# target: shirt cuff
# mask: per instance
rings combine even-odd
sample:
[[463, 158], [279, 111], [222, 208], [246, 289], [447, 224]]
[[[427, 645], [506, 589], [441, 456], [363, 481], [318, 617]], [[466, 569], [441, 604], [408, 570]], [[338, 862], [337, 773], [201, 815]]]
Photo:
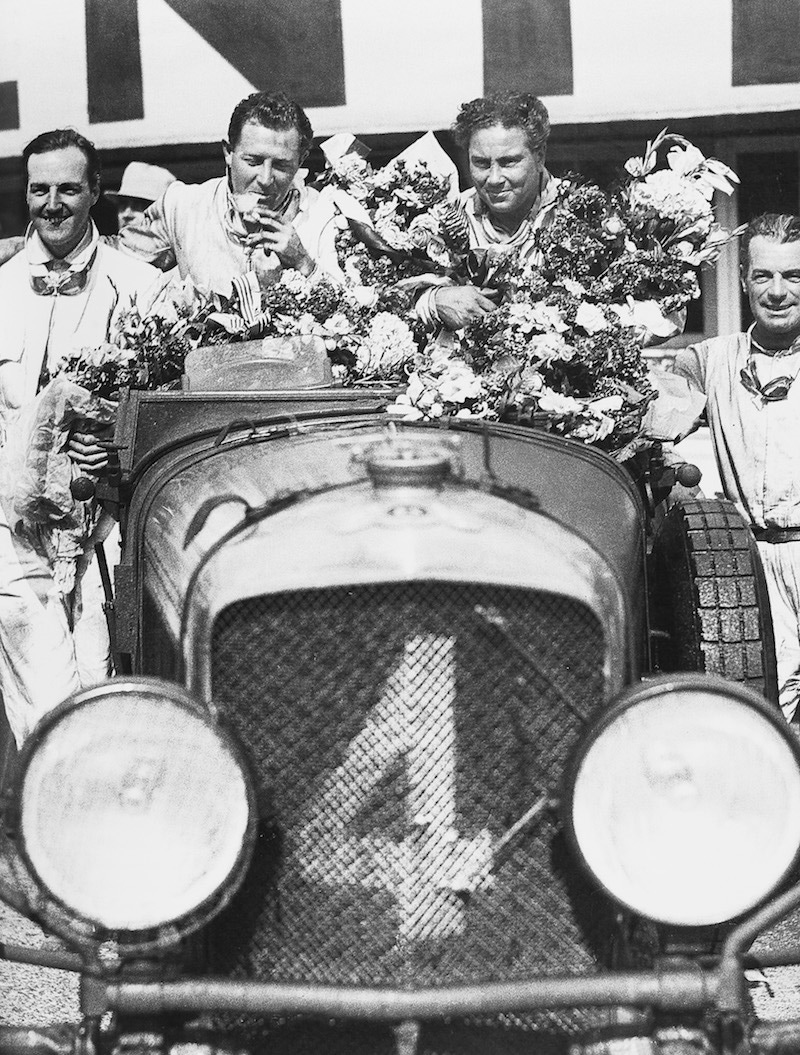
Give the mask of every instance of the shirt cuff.
[[441, 324], [441, 320], [436, 306], [435, 297], [438, 286], [433, 286], [423, 291], [415, 303], [415, 312], [417, 316], [425, 325], [432, 326]]

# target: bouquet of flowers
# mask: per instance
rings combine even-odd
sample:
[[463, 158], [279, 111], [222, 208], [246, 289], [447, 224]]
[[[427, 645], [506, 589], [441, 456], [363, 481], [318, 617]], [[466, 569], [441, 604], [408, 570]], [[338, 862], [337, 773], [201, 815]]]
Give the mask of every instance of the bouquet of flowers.
[[[715, 222], [712, 205], [714, 191], [731, 194], [738, 177], [728, 166], [717, 160], [705, 158], [701, 151], [682, 136], [670, 133], [664, 128], [652, 142], [648, 142], [643, 156], [629, 159], [624, 166], [630, 178], [616, 197], [631, 240], [638, 250], [656, 253], [660, 250], [693, 266], [715, 261], [724, 242], [744, 231], [744, 226], [733, 232], [725, 231]], [[659, 149], [670, 146], [666, 156], [667, 168], [657, 168]]]
[[202, 345], [226, 343], [247, 337], [248, 329], [235, 293], [231, 298], [203, 290], [187, 279], [179, 283], [171, 283], [148, 311], [134, 301], [120, 316], [112, 340], [97, 348], [80, 349], [59, 361], [54, 371], [102, 398], [116, 401], [122, 388], [145, 389], [174, 388], [180, 386], [185, 358], [189, 351]]
[[633, 442], [638, 432], [642, 415], [655, 394], [641, 352], [641, 343], [631, 328], [623, 325], [613, 305], [588, 301], [586, 287], [568, 276], [549, 283], [536, 265], [508, 257], [494, 274], [505, 292], [500, 307], [461, 332], [452, 348], [443, 348], [434, 340], [419, 360], [406, 392], [397, 399], [392, 412], [405, 417], [437, 417], [444, 414], [498, 419], [531, 424], [616, 451]]
[[[495, 257], [489, 270], [491, 285], [503, 294], [498, 308], [446, 340], [444, 355], [440, 335], [418, 359], [406, 393], [396, 400], [392, 413], [413, 418], [455, 414], [525, 422], [605, 448], [623, 459], [650, 441], [640, 435], [643, 418], [655, 395], [641, 351], [649, 342], [679, 332], [675, 320], [699, 291], [696, 267], [716, 260], [723, 244], [743, 230], [728, 232], [715, 223], [711, 200], [716, 189], [730, 194], [738, 177], [725, 165], [704, 155], [683, 137], [662, 132], [648, 145], [643, 156], [627, 161], [627, 180], [611, 193], [578, 178], [566, 181], [547, 221], [535, 233], [534, 251], [525, 262], [509, 252]], [[659, 151], [667, 146], [666, 167], [659, 167]]]
[[352, 137], [335, 137], [322, 145], [329, 163], [322, 179], [323, 193], [332, 193], [344, 219], [337, 236], [337, 249], [342, 269], [352, 282], [364, 285], [388, 285], [428, 273], [447, 274], [458, 264], [458, 253], [449, 232], [449, 221], [458, 192], [457, 170], [432, 133], [427, 133], [382, 169], [374, 169], [366, 159], [366, 148]]
[[294, 270], [283, 272], [280, 280], [262, 292], [264, 334], [268, 337], [321, 337], [333, 365], [335, 377], [341, 381], [358, 380], [363, 384], [405, 377], [407, 365], [415, 358], [425, 337], [413, 314], [411, 301], [407, 294], [390, 286], [351, 284], [342, 285], [323, 275], [307, 278]]

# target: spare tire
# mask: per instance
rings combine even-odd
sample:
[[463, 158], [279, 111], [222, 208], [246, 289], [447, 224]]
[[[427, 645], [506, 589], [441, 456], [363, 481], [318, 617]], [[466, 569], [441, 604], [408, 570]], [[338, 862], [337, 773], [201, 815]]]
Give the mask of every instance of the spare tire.
[[778, 696], [774, 638], [766, 583], [758, 549], [750, 529], [731, 501], [700, 498], [677, 502], [664, 517], [653, 540], [649, 563], [649, 586], [652, 668], [661, 672], [698, 671], [713, 673], [750, 686], [777, 704]]

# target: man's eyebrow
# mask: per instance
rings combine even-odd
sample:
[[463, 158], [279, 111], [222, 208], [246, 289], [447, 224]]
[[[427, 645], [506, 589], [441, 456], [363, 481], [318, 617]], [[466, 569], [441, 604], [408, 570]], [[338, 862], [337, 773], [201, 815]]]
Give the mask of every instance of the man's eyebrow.
[[[500, 164], [520, 160], [523, 156], [523, 151], [517, 152], [501, 156], [496, 159]], [[469, 156], [472, 161], [488, 161], [491, 159], [486, 155], [473, 153]]]
[[35, 189], [46, 188], [52, 186], [59, 188], [80, 188], [84, 185], [82, 181], [60, 181], [62, 182], [52, 184], [46, 181], [32, 181], [29, 185], [31, 189]]

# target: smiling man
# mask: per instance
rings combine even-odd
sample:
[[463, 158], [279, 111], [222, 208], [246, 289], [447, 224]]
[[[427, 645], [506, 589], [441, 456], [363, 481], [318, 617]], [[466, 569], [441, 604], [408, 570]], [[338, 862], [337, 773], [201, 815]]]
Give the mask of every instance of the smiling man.
[[25, 147], [22, 158], [26, 167], [26, 197], [30, 221], [23, 250], [0, 268], [0, 316], [4, 321], [0, 337], [0, 399], [6, 407], [17, 408], [35, 396], [43, 373], [48, 371], [59, 357], [76, 348], [98, 346], [108, 339], [118, 314], [130, 303], [131, 296], [144, 297], [159, 276], [157, 271], [104, 245], [89, 214], [100, 194], [100, 160], [94, 145], [73, 129], [59, 129], [41, 134]]
[[[546, 222], [556, 201], [560, 181], [549, 174], [545, 166], [546, 146], [550, 130], [549, 113], [540, 99], [529, 93], [508, 92], [475, 99], [462, 105], [453, 128], [456, 143], [466, 151], [472, 187], [460, 196], [460, 222], [468, 236], [470, 249], [489, 249], [495, 253], [511, 250], [518, 252], [523, 259], [533, 251], [534, 232]], [[456, 286], [448, 283], [442, 283], [425, 291], [416, 304], [418, 313], [425, 321], [442, 323], [448, 329], [459, 329], [496, 308], [494, 291], [473, 285]]]
[[[134, 297], [145, 306], [160, 276], [158, 271], [103, 244], [89, 213], [100, 191], [99, 157], [92, 143], [70, 128], [42, 133], [25, 148], [26, 195], [30, 219], [23, 250], [0, 268], [0, 415], [4, 443], [22, 444], [27, 410], [60, 358], [78, 349], [98, 347], [111, 338], [117, 318]], [[55, 578], [53, 540], [39, 526], [20, 522], [7, 493], [0, 511], [0, 691], [16, 741], [21, 742], [40, 716], [76, 689], [103, 679], [109, 672], [109, 643], [103, 615], [99, 578], [88, 540], [74, 591], [62, 595]], [[101, 472], [107, 464], [107, 453], [88, 432], [74, 431], [69, 438], [67, 451], [81, 473]]]
[[677, 353], [674, 370], [707, 396], [707, 415], [717, 463], [726, 496], [735, 502], [752, 527], [764, 564], [775, 632], [781, 707], [789, 720], [795, 717], [800, 696], [800, 380], [800, 216], [765, 214], [749, 223], [741, 243], [741, 278], [755, 320], [747, 332], [717, 337]]
[[166, 268], [177, 264], [181, 278], [189, 277], [195, 284], [229, 295], [234, 280], [249, 273], [265, 284], [275, 280], [284, 268], [293, 268], [308, 276], [319, 268], [339, 278], [340, 274], [335, 251], [335, 209], [313, 189], [306, 186], [300, 170], [312, 142], [313, 130], [304, 110], [282, 93], [259, 93], [248, 96], [235, 107], [223, 147], [226, 175], [195, 186], [176, 181], [146, 212], [141, 222], [129, 226], [121, 233], [120, 248]]

